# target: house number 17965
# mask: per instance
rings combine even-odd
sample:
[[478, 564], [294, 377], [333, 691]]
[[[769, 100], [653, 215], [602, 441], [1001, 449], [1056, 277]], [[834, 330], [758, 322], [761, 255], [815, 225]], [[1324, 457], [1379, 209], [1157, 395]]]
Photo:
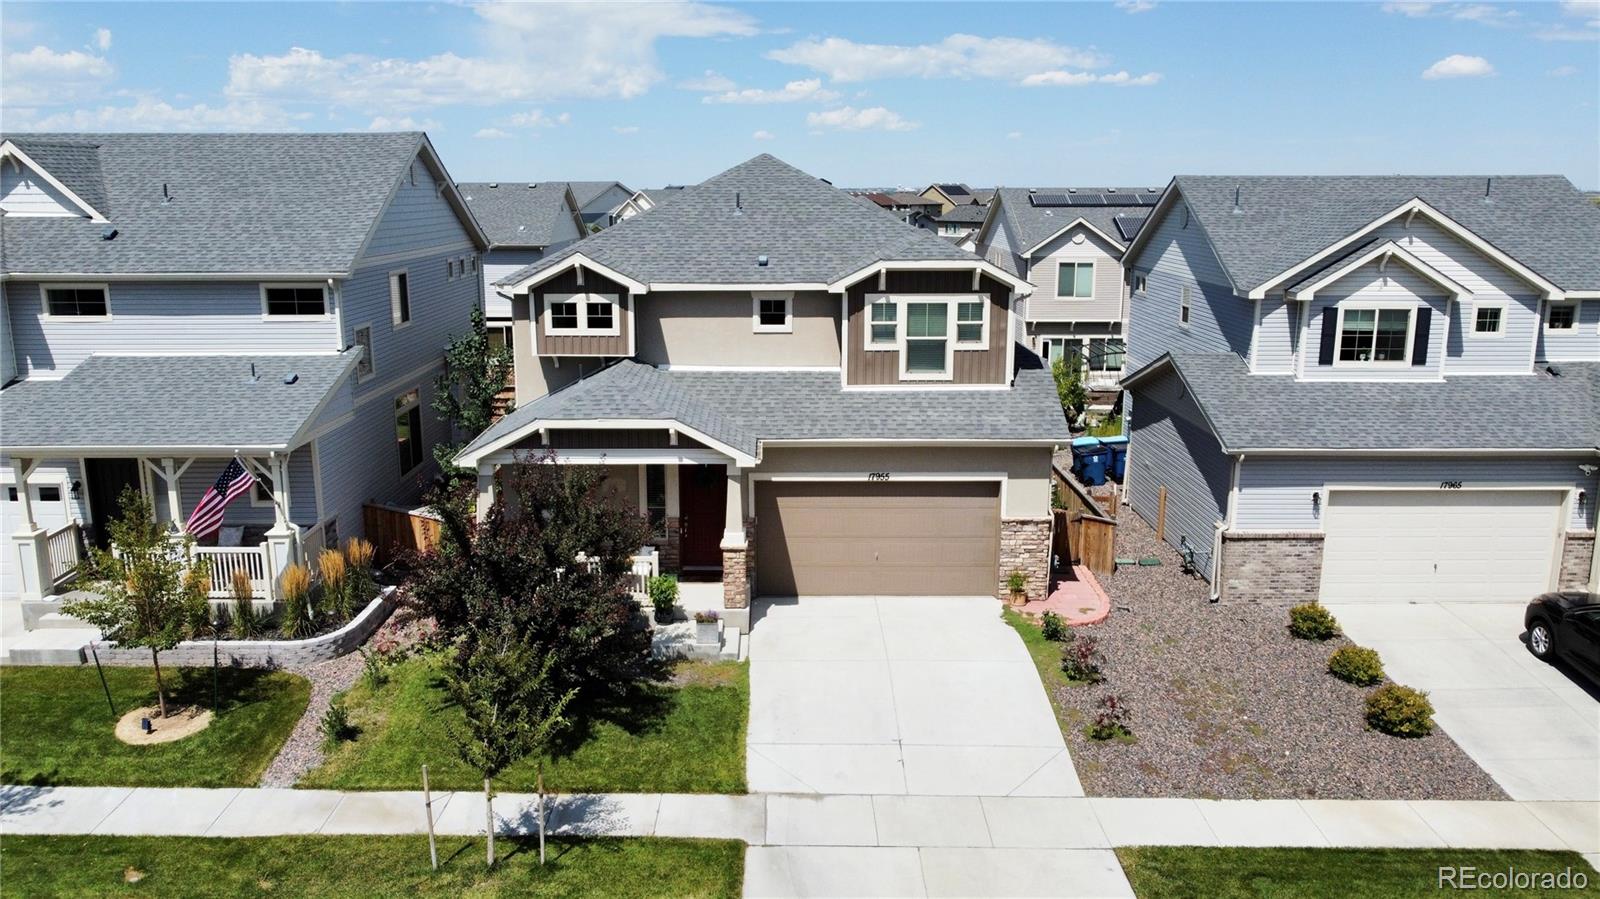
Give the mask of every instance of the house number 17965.
[[886, 481], [890, 480], [890, 472], [869, 472], [867, 475], [867, 480], [872, 481]]
[[1447, 480], [1440, 482], [1439, 489], [1452, 490], [1462, 489], [1463, 485], [1463, 482], [1459, 480]]

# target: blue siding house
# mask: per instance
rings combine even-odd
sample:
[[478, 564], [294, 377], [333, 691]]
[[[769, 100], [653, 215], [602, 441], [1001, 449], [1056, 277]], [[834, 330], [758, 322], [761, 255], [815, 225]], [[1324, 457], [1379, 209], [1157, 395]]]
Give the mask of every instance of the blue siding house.
[[1179, 177], [1173, 181], [1123, 257], [1129, 288], [1129, 504], [1190, 557], [1218, 600], [1273, 602], [1519, 601], [1552, 589], [1597, 589], [1595, 536], [1600, 440], [1600, 211], [1561, 177]]
[[119, 494], [130, 485], [149, 497], [159, 519], [178, 527], [231, 459], [239, 459], [259, 480], [254, 492], [228, 506], [222, 534], [194, 550], [212, 561], [215, 593], [225, 594], [233, 571], [244, 570], [267, 599], [282, 568], [363, 531], [364, 503], [413, 504], [436, 473], [431, 446], [448, 439], [431, 408], [433, 385], [450, 335], [464, 331], [480, 299], [479, 260], [487, 242], [424, 134], [74, 134], [0, 135], [0, 213], [4, 213], [0, 297], [6, 383], [0, 394], [0, 474], [5, 598], [41, 599], [60, 586], [82, 540], [102, 543]]

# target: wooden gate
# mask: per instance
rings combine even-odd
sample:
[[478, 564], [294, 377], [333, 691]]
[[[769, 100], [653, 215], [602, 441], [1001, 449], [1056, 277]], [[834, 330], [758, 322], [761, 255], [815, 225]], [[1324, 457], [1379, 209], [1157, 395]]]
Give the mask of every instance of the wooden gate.
[[377, 504], [366, 504], [363, 511], [366, 537], [375, 547], [375, 561], [378, 567], [386, 567], [437, 545], [442, 524], [437, 517], [422, 509], [409, 509]]

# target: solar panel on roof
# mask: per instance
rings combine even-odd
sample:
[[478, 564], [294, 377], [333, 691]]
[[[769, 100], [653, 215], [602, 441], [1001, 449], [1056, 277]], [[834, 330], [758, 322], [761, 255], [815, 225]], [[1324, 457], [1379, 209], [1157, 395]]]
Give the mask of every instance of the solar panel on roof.
[[1142, 215], [1116, 215], [1114, 221], [1119, 233], [1124, 240], [1131, 240], [1138, 232], [1147, 218]]
[[1077, 194], [1072, 196], [1072, 201], [1070, 205], [1079, 206], [1102, 206], [1107, 205], [1103, 197], [1099, 194]]
[[1042, 194], [1034, 194], [1029, 197], [1031, 204], [1036, 207], [1063, 207], [1073, 205], [1073, 198], [1065, 194], [1057, 193], [1046, 193]]

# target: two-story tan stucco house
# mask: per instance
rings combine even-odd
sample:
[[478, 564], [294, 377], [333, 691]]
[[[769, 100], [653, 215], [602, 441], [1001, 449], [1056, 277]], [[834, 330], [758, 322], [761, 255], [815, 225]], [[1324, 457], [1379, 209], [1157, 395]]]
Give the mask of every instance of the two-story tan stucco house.
[[561, 462], [602, 465], [656, 525], [662, 568], [722, 577], [726, 621], [744, 629], [752, 596], [1000, 594], [1011, 571], [1024, 572], [1032, 595], [1046, 590], [1049, 565], [1051, 451], [1069, 437], [1048, 371], [1018, 341], [1025, 280], [764, 154], [684, 190], [670, 203], [564, 248], [500, 280], [497, 288], [512, 299], [517, 353], [517, 409], [464, 448], [458, 463], [478, 470], [482, 511], [494, 500], [496, 469], [554, 450]]

